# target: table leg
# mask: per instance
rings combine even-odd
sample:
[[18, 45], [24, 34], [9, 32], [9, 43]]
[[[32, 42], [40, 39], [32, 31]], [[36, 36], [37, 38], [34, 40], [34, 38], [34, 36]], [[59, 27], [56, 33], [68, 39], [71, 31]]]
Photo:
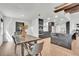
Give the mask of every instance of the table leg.
[[21, 55], [24, 56], [24, 48], [22, 43], [21, 46]]

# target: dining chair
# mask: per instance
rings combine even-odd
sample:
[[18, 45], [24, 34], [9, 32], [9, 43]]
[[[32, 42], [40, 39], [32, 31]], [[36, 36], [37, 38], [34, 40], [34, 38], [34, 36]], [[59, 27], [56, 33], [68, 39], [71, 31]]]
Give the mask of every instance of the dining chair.
[[28, 55], [26, 56], [35, 56], [39, 55], [42, 56], [41, 51], [42, 51], [44, 42], [40, 42], [42, 43], [37, 43], [30, 47], [30, 49], [28, 46]]
[[17, 43], [17, 38], [14, 36], [12, 36], [13, 40], [15, 44], [15, 55], [16, 53], [17, 45], [19, 45], [18, 41]]

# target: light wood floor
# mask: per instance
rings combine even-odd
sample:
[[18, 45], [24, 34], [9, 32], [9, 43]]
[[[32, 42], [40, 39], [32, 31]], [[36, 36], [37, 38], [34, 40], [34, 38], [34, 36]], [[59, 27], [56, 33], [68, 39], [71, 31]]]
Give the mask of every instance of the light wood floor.
[[[54, 44], [51, 44], [50, 42], [50, 38], [43, 39], [42, 41], [44, 41], [44, 47], [43, 45], [42, 55], [45, 56], [74, 56], [72, 55], [76, 56], [74, 55], [79, 55], [79, 38], [77, 36], [77, 39], [72, 41], [72, 50], [67, 49]], [[7, 42], [3, 44], [0, 48], [0, 55], [3, 56], [16, 56], [14, 55], [20, 56], [21, 55], [21, 51], [20, 53], [21, 49], [20, 44], [17, 48], [17, 54], [15, 54], [14, 49], [14, 44], [11, 40], [10, 42]], [[27, 52], [25, 49], [25, 54], [26, 56]]]

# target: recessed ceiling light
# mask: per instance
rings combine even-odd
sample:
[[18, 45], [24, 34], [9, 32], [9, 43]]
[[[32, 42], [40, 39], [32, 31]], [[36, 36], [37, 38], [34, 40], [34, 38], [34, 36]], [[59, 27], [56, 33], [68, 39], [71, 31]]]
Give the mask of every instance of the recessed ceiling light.
[[49, 20], [50, 20], [50, 18], [46, 18]]
[[55, 18], [59, 17], [57, 16], [56, 14]]

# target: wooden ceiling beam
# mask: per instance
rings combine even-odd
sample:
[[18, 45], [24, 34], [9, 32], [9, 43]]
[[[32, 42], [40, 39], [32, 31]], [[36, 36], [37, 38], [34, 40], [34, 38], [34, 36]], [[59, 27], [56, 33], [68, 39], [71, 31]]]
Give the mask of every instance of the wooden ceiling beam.
[[65, 6], [67, 6], [68, 3], [65, 3], [60, 5], [56, 7], [55, 8], [55, 9], [59, 9]]
[[[66, 3], [62, 5], [55, 8], [54, 12], [56, 13], [61, 11], [64, 10], [71, 8], [79, 4], [79, 3], [75, 3], [69, 4]], [[59, 7], [59, 8], [58, 9], [58, 7]]]
[[68, 13], [72, 13], [79, 12], [79, 5], [77, 5], [71, 8], [63, 10], [67, 13], [70, 12]]

